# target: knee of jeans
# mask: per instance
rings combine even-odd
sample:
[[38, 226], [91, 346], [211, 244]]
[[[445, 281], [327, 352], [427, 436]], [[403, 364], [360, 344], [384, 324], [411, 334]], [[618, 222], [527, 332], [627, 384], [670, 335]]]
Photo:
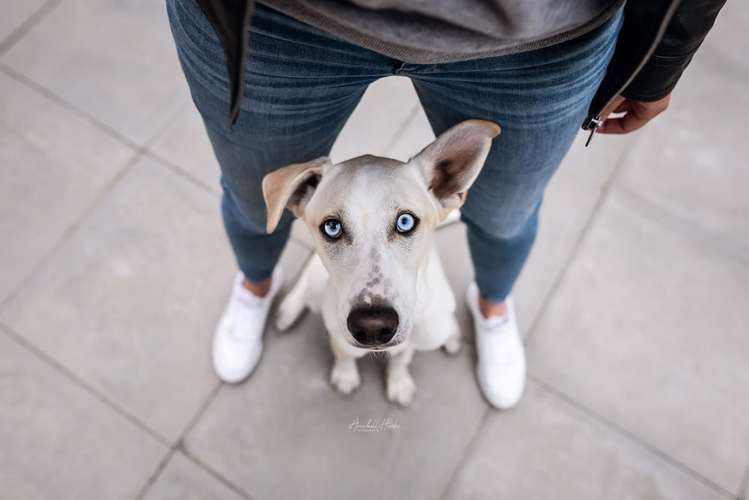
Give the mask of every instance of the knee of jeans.
[[506, 211], [499, 210], [495, 211], [487, 211], [477, 214], [470, 210], [461, 210], [461, 219], [473, 234], [485, 238], [496, 240], [511, 240], [526, 236], [530, 232], [534, 232], [537, 224], [537, 209], [532, 209], [525, 211], [516, 210]]

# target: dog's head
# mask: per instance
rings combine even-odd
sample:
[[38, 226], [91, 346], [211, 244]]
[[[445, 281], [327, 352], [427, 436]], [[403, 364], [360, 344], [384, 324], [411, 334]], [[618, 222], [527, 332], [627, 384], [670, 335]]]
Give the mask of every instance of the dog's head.
[[288, 208], [306, 223], [316, 242], [317, 251], [330, 275], [330, 286], [335, 288], [337, 330], [343, 332], [348, 342], [357, 347], [376, 350], [386, 349], [402, 342], [410, 334], [421, 297], [417, 297], [418, 281], [424, 279], [424, 263], [430, 251], [435, 226], [451, 212], [463, 204], [467, 191], [478, 175], [490, 149], [492, 139], [500, 133], [500, 126], [481, 120], [468, 120], [449, 129], [417, 155], [405, 163], [395, 160], [371, 156], [363, 156], [333, 165], [326, 156], [306, 163], [286, 166], [266, 175], [262, 184], [267, 210], [267, 230], [272, 233], [281, 218], [284, 208]]

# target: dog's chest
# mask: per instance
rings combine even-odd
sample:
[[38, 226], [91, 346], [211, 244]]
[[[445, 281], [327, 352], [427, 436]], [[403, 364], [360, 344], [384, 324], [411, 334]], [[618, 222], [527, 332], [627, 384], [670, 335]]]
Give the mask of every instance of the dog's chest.
[[433, 350], [439, 348], [453, 332], [456, 325], [454, 315], [456, 303], [452, 290], [446, 277], [436, 250], [432, 250], [425, 270], [424, 279], [420, 280], [418, 293], [422, 299], [422, 304], [414, 320], [414, 328], [408, 341], [416, 350]]

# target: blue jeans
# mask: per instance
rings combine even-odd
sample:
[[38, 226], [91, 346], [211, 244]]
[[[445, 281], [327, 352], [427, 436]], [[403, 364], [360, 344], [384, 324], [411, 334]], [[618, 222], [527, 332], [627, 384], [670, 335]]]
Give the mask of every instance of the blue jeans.
[[292, 216], [287, 210], [274, 234], [265, 233], [265, 209], [260, 187], [263, 176], [278, 167], [326, 155], [369, 84], [385, 76], [398, 75], [410, 77], [435, 134], [465, 119], [481, 118], [498, 122], [504, 130], [494, 143], [482, 172], [468, 194], [462, 212], [478, 287], [483, 297], [498, 302], [507, 298], [531, 249], [537, 231], [539, 210], [545, 187], [571, 145], [613, 53], [621, 20], [621, 12], [601, 27], [575, 40], [524, 53], [453, 63], [429, 65], [407, 64], [352, 44], [258, 4], [253, 20], [241, 113], [234, 128], [227, 123], [229, 92], [223, 52], [213, 29], [194, 0], [166, 0], [177, 51], [195, 104], [200, 112], [221, 169], [223, 220], [240, 269], [251, 282], [269, 277], [289, 236]]

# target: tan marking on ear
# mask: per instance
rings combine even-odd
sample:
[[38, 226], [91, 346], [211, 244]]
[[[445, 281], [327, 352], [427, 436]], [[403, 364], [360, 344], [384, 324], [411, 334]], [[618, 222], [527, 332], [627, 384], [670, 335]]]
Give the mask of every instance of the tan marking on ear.
[[262, 181], [262, 190], [267, 212], [266, 231], [271, 234], [276, 228], [285, 208], [290, 208], [299, 218], [303, 212], [302, 202], [306, 199], [307, 189], [316, 187], [322, 172], [322, 166], [330, 161], [326, 156], [306, 163], [288, 165], [278, 169], [266, 175]]

